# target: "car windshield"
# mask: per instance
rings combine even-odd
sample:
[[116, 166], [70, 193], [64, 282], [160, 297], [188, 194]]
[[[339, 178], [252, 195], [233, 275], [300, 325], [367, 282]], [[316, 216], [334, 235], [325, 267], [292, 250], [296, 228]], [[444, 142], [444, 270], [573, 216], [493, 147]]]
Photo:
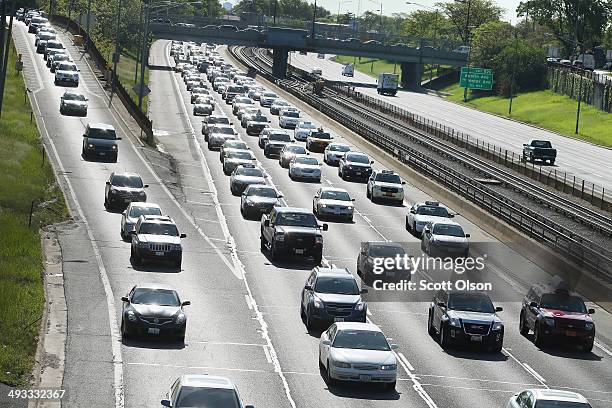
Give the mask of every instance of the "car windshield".
[[114, 129], [100, 128], [90, 128], [89, 130], [88, 137], [91, 138], [99, 139], [114, 140], [116, 139], [116, 134]]
[[316, 129], [316, 126], [314, 124], [310, 123], [302, 123], [297, 126], [301, 129]]
[[57, 53], [52, 57], [53, 61], [65, 61], [69, 60], [69, 56], [65, 54]]
[[563, 311], [567, 312], [586, 313], [586, 307], [583, 301], [580, 297], [576, 296], [554, 293], [556, 294], [544, 294], [541, 299], [540, 306], [545, 309], [550, 309]]
[[49, 41], [46, 46], [47, 46], [48, 49], [54, 48], [52, 49], [62, 49], [64, 48], [62, 43], [59, 42]]
[[312, 165], [319, 165], [319, 163], [317, 159], [313, 157], [296, 157], [294, 161], [295, 164]]
[[236, 98], [236, 101], [235, 99], [234, 103], [239, 104], [252, 104], [254, 103], [250, 98], [242, 97], [238, 97], [240, 98]]
[[332, 144], [330, 145], [329, 146], [329, 150], [332, 151], [346, 152], [350, 151], [350, 147], [345, 145], [338, 145]]
[[530, 144], [534, 147], [541, 148], [551, 148], [552, 146], [550, 142], [548, 141], [532, 141], [532, 144]]
[[234, 131], [233, 128], [229, 127], [215, 127], [212, 131], [212, 133], [222, 134], [229, 135], [234, 135]]
[[252, 156], [250, 153], [251, 152], [243, 151], [232, 151], [228, 153], [228, 158], [233, 159], [251, 160]]
[[276, 100], [274, 103], [275, 106], [290, 106], [290, 105], [287, 101], [281, 100]]
[[307, 153], [305, 148], [302, 146], [289, 146], [286, 148], [286, 152], [294, 153], [299, 154], [305, 154]]
[[300, 117], [300, 114], [298, 112], [290, 111], [284, 111], [282, 115], [283, 117], [298, 118]]
[[535, 403], [535, 408], [592, 408], [591, 404], [585, 403], [565, 401], [560, 401], [542, 400]]
[[271, 187], [267, 186], [262, 186], [260, 187], [252, 187], [248, 189], [247, 196], [256, 196], [270, 198], [278, 198], [278, 195], [275, 189]]
[[240, 408], [240, 404], [236, 392], [232, 389], [216, 388], [181, 387], [181, 389], [175, 406], [180, 407], [193, 407], [216, 408]]
[[228, 149], [226, 148], [237, 149], [247, 150], [248, 148], [245, 142], [234, 140], [229, 140], [231, 141], [226, 141], [223, 146], [223, 148]]
[[256, 122], [263, 122], [267, 123], [268, 121], [267, 117], [265, 115], [257, 114], [251, 117], [251, 121]]
[[347, 161], [350, 162], [360, 163], [365, 164], [370, 164], [370, 161], [367, 155], [359, 155], [351, 154], [345, 156]]
[[166, 306], [180, 306], [180, 302], [177, 294], [174, 290], [162, 289], [136, 288], [132, 295], [131, 304], [142, 304]]
[[450, 236], [455, 237], [465, 237], [464, 231], [462, 230], [461, 226], [457, 225], [449, 224], [435, 224], [432, 231], [434, 235]]
[[334, 340], [333, 345], [334, 348], [360, 349], [365, 350], [370, 350], [389, 351], [390, 347], [383, 333], [374, 331], [360, 330], [343, 330], [338, 332]]
[[139, 229], [139, 234], [161, 235], [174, 236], [180, 236], [177, 228], [174, 224], [151, 222], [145, 222], [147, 223], [142, 223]]
[[319, 277], [316, 281], [314, 291], [318, 293], [329, 293], [347, 295], [359, 295], [359, 289], [356, 282], [354, 278], [350, 277], [345, 278], [331, 277]]
[[290, 136], [288, 134], [284, 133], [273, 133], [269, 135], [269, 140], [272, 141], [277, 141], [290, 142], [291, 140]]
[[63, 99], [68, 100], [81, 101], [85, 101], [86, 99], [84, 95], [72, 93], [66, 93], [63, 95]]
[[381, 245], [374, 245], [370, 247], [370, 251], [369, 255], [372, 257], [394, 257], [397, 255], [404, 255], [405, 251], [403, 247], [399, 246]]
[[331, 134], [326, 132], [313, 132], [309, 135], [314, 138], [328, 140], [332, 139]]
[[317, 221], [314, 214], [308, 213], [288, 213], [278, 213], [276, 219], [275, 224], [283, 226], [292, 226], [313, 227], [317, 227], [318, 225]]
[[275, 93], [269, 92], [265, 92], [264, 94], [263, 92], [263, 97], [270, 98], [278, 98], [278, 97]]
[[381, 173], [377, 173], [375, 181], [385, 182], [388, 183], [401, 184], [401, 182], [400, 178], [397, 174]]
[[336, 191], [333, 190], [329, 191], [322, 191], [321, 194], [320, 198], [323, 199], [327, 199], [345, 201], [351, 201], [351, 199], [348, 193], [344, 191]]
[[63, 63], [59, 65], [58, 70], [65, 71], [77, 71], [76, 65], [67, 63]]
[[445, 207], [435, 206], [428, 206], [424, 205], [426, 206], [419, 206], [416, 211], [416, 214], [421, 215], [440, 217], [448, 217], [449, 215], [447, 210]]
[[490, 299], [487, 295], [478, 293], [450, 293], [448, 304], [448, 309], [463, 311], [486, 313], [494, 313], [495, 309]]
[[160, 208], [156, 207], [152, 207], [146, 206], [147, 207], [139, 206], [134, 206], [130, 209], [129, 216], [129, 217], [133, 218], [137, 218], [141, 216], [142, 215], [162, 215]]
[[241, 175], [251, 177], [258, 177], [262, 178], [264, 177], [263, 173], [260, 169], [256, 168], [242, 167], [238, 167], [236, 170], [236, 175]]
[[207, 123], [210, 124], [229, 124], [229, 118], [225, 117], [215, 117], [211, 116], [210, 118], [209, 116]]

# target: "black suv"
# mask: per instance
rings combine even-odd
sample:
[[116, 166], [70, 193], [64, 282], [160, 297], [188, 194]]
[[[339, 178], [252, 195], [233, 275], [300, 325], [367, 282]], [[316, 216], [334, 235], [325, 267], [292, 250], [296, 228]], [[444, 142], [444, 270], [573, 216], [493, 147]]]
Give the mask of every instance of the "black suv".
[[105, 207], [127, 207], [132, 201], [137, 202], [145, 202], [147, 197], [144, 189], [150, 187], [146, 184], [144, 184], [139, 174], [135, 173], [119, 173], [113, 172], [106, 183], [104, 203]]
[[325, 231], [329, 228], [327, 224], [320, 225], [312, 212], [304, 208], [284, 207], [274, 207], [269, 214], [263, 214], [261, 220], [260, 247], [262, 251], [268, 249], [272, 260], [278, 260], [281, 254], [293, 254], [313, 257], [318, 265], [322, 260], [323, 236], [322, 238], [321, 229]]
[[496, 313], [502, 311], [502, 307], [495, 307], [487, 294], [479, 292], [453, 291], [440, 290], [435, 294], [429, 307], [428, 318], [428, 330], [431, 335], [438, 334], [440, 346], [445, 349], [452, 344], [465, 344], [480, 345], [499, 353], [503, 347], [504, 326]]
[[88, 124], [83, 135], [82, 155], [85, 160], [95, 156], [103, 158], [107, 158], [113, 162], [117, 162], [118, 154], [118, 146], [117, 141], [122, 139], [121, 137], [117, 137], [115, 129], [112, 125], [103, 124], [97, 123], [99, 124]]
[[569, 290], [568, 286], [563, 281], [556, 284], [537, 284], [532, 286], [523, 300], [520, 315], [519, 330], [522, 335], [527, 335], [531, 329], [534, 333], [534, 342], [536, 346], [541, 347], [545, 345], [547, 341], [555, 339], [567, 343], [580, 345], [584, 351], [589, 352], [593, 349], [595, 334], [595, 325], [590, 315], [595, 313], [595, 309], [587, 309], [582, 298]]
[[367, 304], [361, 297], [361, 293], [367, 293], [366, 289], [360, 290], [354, 277], [347, 269], [315, 267], [307, 279], [301, 294], [300, 311], [307, 328], [311, 330], [316, 324], [327, 328], [331, 323], [348, 321], [357, 322], [366, 322], [367, 312]]
[[180, 234], [174, 221], [169, 216], [142, 215], [139, 219], [134, 230], [130, 231], [130, 235], [132, 235], [131, 257], [135, 265], [141, 265], [144, 259], [169, 260], [173, 262], [175, 267], [180, 270], [182, 261], [182, 250], [181, 239], [186, 237], [186, 234]]
[[373, 163], [366, 154], [357, 152], [348, 152], [339, 160], [338, 174], [344, 181], [353, 178], [361, 180], [367, 180], [372, 173], [372, 169], [371, 165]]
[[393, 267], [382, 270], [376, 268], [376, 259], [385, 258], [395, 258], [398, 256], [403, 257], [408, 255], [406, 251], [399, 243], [389, 242], [384, 242], [371, 241], [367, 242], [362, 242], [357, 261], [357, 273], [365, 283], [370, 284], [376, 279], [383, 279], [388, 281], [411, 280], [412, 274], [410, 268], [404, 268], [403, 265], [394, 265]]

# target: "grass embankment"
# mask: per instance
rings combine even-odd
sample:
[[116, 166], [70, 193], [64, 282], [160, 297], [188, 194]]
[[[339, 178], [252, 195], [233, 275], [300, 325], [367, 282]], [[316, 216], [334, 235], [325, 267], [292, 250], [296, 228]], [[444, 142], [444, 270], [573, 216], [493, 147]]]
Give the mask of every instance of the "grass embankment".
[[[43, 267], [39, 228], [66, 219], [68, 215], [63, 196], [48, 160], [43, 160], [43, 151], [35, 123], [30, 123], [30, 105], [24, 101], [25, 89], [22, 78], [15, 70], [15, 53], [11, 52], [9, 57], [2, 115], [0, 119], [0, 314], [0, 381], [12, 385], [26, 385], [33, 366], [44, 302], [44, 292], [41, 274]], [[30, 227], [28, 227], [31, 202], [34, 202], [34, 210]]]
[[[575, 135], [577, 101], [563, 95], [558, 94], [548, 90], [521, 93], [513, 98], [512, 113], [512, 118], [544, 128], [564, 135], [578, 138], [601, 145], [612, 146], [612, 114], [598, 110], [591, 106], [583, 103], [581, 105], [579, 133]], [[498, 96], [476, 97], [468, 93], [468, 103], [463, 103], [463, 89], [456, 84], [440, 90], [452, 94], [446, 98], [451, 101], [466, 105], [479, 110], [508, 117], [509, 98]]]
[[[132, 100], [137, 104], [138, 102], [138, 94], [134, 92], [132, 88], [136, 83], [140, 83], [140, 64], [138, 64], [138, 81], [135, 82], [136, 59], [134, 56], [124, 53], [123, 52], [117, 66], [117, 73], [120, 82], [127, 90]], [[145, 66], [145, 79], [144, 83], [148, 85], [149, 79], [149, 70]], [[143, 100], [143, 106], [146, 110], [147, 102], [147, 96], [145, 96]]]
[[[372, 77], [378, 78], [379, 73], [401, 73], [401, 67], [399, 63], [397, 65], [392, 62], [381, 60], [373, 60], [368, 58], [364, 58], [348, 56], [335, 56], [334, 60], [343, 64], [353, 63], [355, 65], [355, 69]], [[429, 70], [433, 71], [432, 76], [436, 75], [436, 68], [426, 64], [422, 76], [422, 80], [429, 80]]]

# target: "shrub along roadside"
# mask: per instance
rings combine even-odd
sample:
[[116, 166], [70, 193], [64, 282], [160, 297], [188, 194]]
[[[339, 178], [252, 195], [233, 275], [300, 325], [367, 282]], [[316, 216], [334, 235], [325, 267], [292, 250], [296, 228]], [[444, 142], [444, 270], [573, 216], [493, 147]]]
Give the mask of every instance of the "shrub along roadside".
[[[15, 70], [15, 50], [13, 46], [9, 57], [2, 115], [0, 122], [0, 381], [10, 385], [24, 385], [28, 382], [33, 366], [44, 302], [44, 292], [42, 280], [43, 265], [39, 229], [46, 226], [66, 219], [68, 215], [62, 192], [57, 183], [52, 169], [44, 153], [35, 123], [30, 121], [30, 106], [24, 98], [25, 89], [22, 77]], [[30, 210], [33, 204], [33, 210], [30, 222]]]

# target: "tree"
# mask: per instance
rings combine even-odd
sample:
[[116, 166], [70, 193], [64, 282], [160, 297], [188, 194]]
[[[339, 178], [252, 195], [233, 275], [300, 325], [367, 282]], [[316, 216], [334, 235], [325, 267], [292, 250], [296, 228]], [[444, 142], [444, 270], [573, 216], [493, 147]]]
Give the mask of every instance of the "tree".
[[582, 51], [589, 49], [601, 42], [609, 20], [612, 16], [612, 2], [608, 0], [527, 0], [520, 3], [517, 9], [517, 15], [522, 16], [528, 15], [542, 25], [548, 27], [563, 46], [568, 55], [578, 49]]
[[442, 33], [447, 31], [451, 27], [449, 21], [441, 11], [417, 10], [408, 15], [403, 21], [402, 30], [402, 35], [421, 38], [432, 39], [440, 39]]
[[[447, 17], [451, 24], [457, 32], [457, 34], [463, 43], [468, 43], [469, 29], [471, 27], [478, 27], [485, 23], [493, 21], [499, 21], [505, 9], [498, 6], [491, 0], [463, 0], [461, 1], [452, 1], [445, 3], [437, 3], [436, 5]], [[469, 27], [466, 27], [468, 23], [468, 7], [469, 9]]]

